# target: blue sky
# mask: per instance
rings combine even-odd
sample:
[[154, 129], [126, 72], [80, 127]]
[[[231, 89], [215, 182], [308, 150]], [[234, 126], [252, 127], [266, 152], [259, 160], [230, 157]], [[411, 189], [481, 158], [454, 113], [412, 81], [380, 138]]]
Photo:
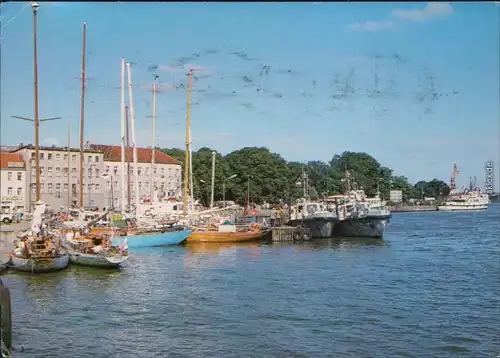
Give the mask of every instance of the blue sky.
[[[40, 117], [62, 116], [63, 120], [41, 124], [42, 144], [66, 144], [67, 121], [71, 122], [73, 146], [78, 144], [82, 23], [87, 22], [87, 91], [85, 137], [93, 143], [118, 144], [120, 135], [120, 57], [132, 62], [138, 146], [148, 146], [151, 141], [151, 93], [147, 90], [157, 74], [164, 90], [158, 97], [158, 144], [163, 147], [183, 147], [186, 94], [172, 88], [186, 82], [185, 69], [190, 65], [202, 68], [194, 85], [192, 115], [193, 147], [210, 146], [223, 153], [246, 146], [266, 146], [289, 160], [330, 160], [333, 154], [347, 150], [368, 152], [383, 164], [414, 181], [436, 177], [448, 181], [455, 160], [460, 168], [460, 184], [465, 183], [471, 173], [483, 182], [485, 160], [496, 162], [496, 181], [500, 180], [499, 45], [499, 7], [494, 3], [240, 3], [42, 3], [38, 14]], [[29, 123], [10, 119], [12, 115], [33, 117], [32, 17], [28, 2], [11, 2], [1, 6], [1, 141], [2, 145], [33, 142], [33, 130]]]

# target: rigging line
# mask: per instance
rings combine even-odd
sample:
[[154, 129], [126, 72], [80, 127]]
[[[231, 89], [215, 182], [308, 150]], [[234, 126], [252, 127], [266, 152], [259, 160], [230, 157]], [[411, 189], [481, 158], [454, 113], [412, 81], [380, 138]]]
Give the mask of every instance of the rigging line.
[[0, 30], [4, 29], [14, 20], [25, 10], [30, 3], [26, 3], [19, 11], [18, 13], [8, 20], [5, 24], [0, 26]]

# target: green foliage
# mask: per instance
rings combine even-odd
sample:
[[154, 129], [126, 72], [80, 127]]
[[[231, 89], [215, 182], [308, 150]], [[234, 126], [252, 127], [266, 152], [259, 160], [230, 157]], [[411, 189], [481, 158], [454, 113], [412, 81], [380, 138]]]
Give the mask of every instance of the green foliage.
[[[373, 196], [379, 191], [382, 198], [389, 199], [389, 190], [402, 190], [404, 200], [412, 198], [421, 198], [423, 192], [426, 197], [442, 197], [448, 195], [450, 189], [447, 184], [442, 181], [435, 179], [429, 182], [422, 181], [412, 185], [405, 176], [394, 176], [391, 169], [381, 165], [376, 159], [364, 152], [352, 152], [346, 151], [339, 155], [334, 155], [331, 161], [327, 163], [320, 161], [311, 161], [306, 164], [295, 162], [287, 162], [278, 154], [270, 152], [266, 147], [245, 147], [223, 156], [216, 152], [215, 179], [215, 185], [214, 196], [216, 201], [222, 200], [225, 185], [225, 200], [233, 200], [241, 204], [245, 203], [248, 187], [250, 187], [250, 202], [261, 203], [266, 202], [273, 203], [281, 201], [290, 202], [302, 196], [302, 170], [306, 172], [309, 179], [310, 195], [319, 198], [336, 194], [344, 193], [346, 188], [342, 180], [345, 176], [345, 171], [348, 170], [368, 196]], [[212, 164], [212, 148], [202, 148], [193, 153], [192, 163], [193, 167], [193, 183], [195, 196], [207, 205], [210, 200]], [[180, 161], [184, 162], [184, 150], [174, 149], [162, 149], [162, 151]], [[235, 178], [227, 179], [235, 174]]]

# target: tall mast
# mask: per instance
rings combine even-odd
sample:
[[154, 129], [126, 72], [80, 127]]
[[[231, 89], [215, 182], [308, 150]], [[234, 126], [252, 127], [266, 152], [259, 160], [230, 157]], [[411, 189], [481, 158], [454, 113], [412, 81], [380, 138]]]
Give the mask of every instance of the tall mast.
[[71, 152], [70, 145], [71, 147], [70, 138], [70, 124], [68, 121], [68, 129], [67, 138], [68, 142], [67, 155], [67, 173], [68, 177], [67, 182], [68, 187], [67, 196], [67, 211], [69, 214], [69, 211], [71, 203], [71, 159], [70, 161]]
[[214, 193], [215, 175], [215, 167], [216, 153], [214, 150], [212, 153], [212, 169], [211, 188], [211, 195], [210, 208], [213, 208], [214, 204]]
[[184, 185], [183, 208], [183, 215], [186, 216], [187, 214], [188, 201], [189, 191], [189, 184], [190, 180], [189, 178], [190, 168], [190, 142], [191, 138], [190, 133], [190, 113], [191, 97], [192, 75], [192, 71], [190, 70], [187, 75], [188, 75], [187, 101], [186, 131], [186, 146], [184, 166]]
[[129, 149], [130, 145], [129, 140], [129, 125], [128, 106], [125, 106], [125, 114], [126, 136], [126, 150], [125, 148], [127, 167], [126, 165], [127, 175], [127, 203], [129, 208], [130, 208], [131, 200], [131, 192], [130, 171], [130, 166]]
[[84, 207], [83, 197], [84, 179], [84, 119], [85, 111], [84, 113], [85, 97], [85, 63], [86, 41], [86, 22], [83, 25], [83, 32], [82, 55], [81, 80], [81, 97], [80, 120], [80, 199], [80, 208]]
[[37, 52], [37, 11], [40, 5], [34, 1], [31, 5], [33, 12], [33, 39], [34, 61], [34, 118], [35, 140], [35, 167], [36, 176], [35, 174], [36, 182], [36, 201], [38, 202], [40, 199], [40, 178], [39, 155], [39, 126], [38, 93], [38, 75]]
[[128, 78], [129, 99], [130, 113], [130, 120], [131, 128], [133, 153], [134, 167], [134, 187], [136, 209], [139, 205], [139, 199], [138, 176], [138, 165], [137, 150], [135, 134], [135, 115], [133, 101], [133, 95], [131, 71], [131, 67], [130, 63], [126, 63]]
[[[121, 117], [121, 174], [121, 208], [123, 213], [125, 206], [125, 192], [126, 188], [125, 181], [125, 168], [126, 170], [125, 161], [125, 142], [126, 128], [125, 107], [125, 61], [122, 57], [121, 62], [121, 87], [120, 85], [121, 99], [120, 111]], [[127, 176], [128, 174], [128, 168], [127, 170]]]
[[152, 140], [151, 157], [151, 161], [150, 192], [150, 196], [152, 202], [154, 193], [154, 184], [155, 180], [154, 176], [155, 152], [156, 142], [155, 144], [156, 130], [156, 86], [155, 82], [152, 86]]

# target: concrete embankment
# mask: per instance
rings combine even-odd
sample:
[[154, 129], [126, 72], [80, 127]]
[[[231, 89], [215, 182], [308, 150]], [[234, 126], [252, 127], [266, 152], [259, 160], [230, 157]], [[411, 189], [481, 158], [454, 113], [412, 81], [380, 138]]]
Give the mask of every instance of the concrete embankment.
[[427, 205], [422, 205], [418, 206], [416, 205], [414, 206], [396, 206], [388, 207], [388, 208], [391, 212], [392, 213], [413, 212], [420, 212], [437, 211], [437, 206]]

